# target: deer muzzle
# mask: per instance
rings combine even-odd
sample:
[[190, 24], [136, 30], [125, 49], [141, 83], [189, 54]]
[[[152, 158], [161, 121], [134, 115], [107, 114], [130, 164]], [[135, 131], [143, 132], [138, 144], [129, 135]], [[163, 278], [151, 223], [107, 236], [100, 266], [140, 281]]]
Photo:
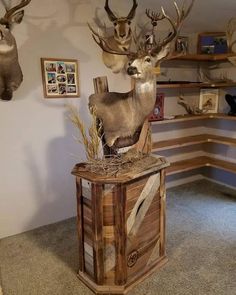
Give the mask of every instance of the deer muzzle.
[[137, 67], [131, 66], [130, 65], [127, 69], [127, 74], [131, 76], [132, 76], [139, 73]]

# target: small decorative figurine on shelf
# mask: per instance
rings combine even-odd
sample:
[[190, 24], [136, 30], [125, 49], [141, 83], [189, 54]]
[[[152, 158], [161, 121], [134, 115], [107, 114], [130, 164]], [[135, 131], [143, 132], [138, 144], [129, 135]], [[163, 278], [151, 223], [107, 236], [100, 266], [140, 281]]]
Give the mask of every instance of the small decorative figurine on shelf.
[[228, 113], [228, 115], [232, 116], [236, 116], [236, 96], [233, 96], [229, 94], [226, 94], [225, 97], [225, 99], [229, 105], [231, 109], [230, 110]]
[[19, 4], [9, 9], [7, 7], [4, 1], [3, 3], [6, 11], [4, 16], [0, 20], [0, 70], [1, 68], [0, 77], [0, 99], [7, 101], [12, 100], [13, 92], [19, 87], [23, 80], [23, 75], [18, 60], [18, 55], [16, 42], [14, 37], [11, 32], [12, 25], [15, 23], [20, 24], [24, 16], [24, 10], [19, 10], [21, 9], [29, 4], [31, 0], [22, 0]]
[[200, 115], [205, 113], [207, 111], [202, 109], [201, 110], [198, 106], [192, 105], [191, 105], [185, 100], [183, 95], [180, 95], [179, 97], [178, 104], [184, 107], [188, 114], [195, 115]]

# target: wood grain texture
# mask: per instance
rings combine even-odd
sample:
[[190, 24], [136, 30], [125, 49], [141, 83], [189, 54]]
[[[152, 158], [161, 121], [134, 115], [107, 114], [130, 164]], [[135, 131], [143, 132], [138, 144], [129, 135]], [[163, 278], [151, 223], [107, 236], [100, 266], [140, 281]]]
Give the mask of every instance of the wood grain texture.
[[93, 258], [94, 256], [95, 276], [95, 280], [98, 285], [102, 285], [104, 281], [104, 258], [103, 231], [103, 205], [102, 201], [103, 195], [103, 189], [102, 185], [93, 183], [92, 186], [92, 205], [93, 227], [93, 233], [94, 237], [93, 240], [94, 244], [93, 249], [94, 253]]
[[160, 173], [150, 176], [137, 201], [127, 221], [127, 230], [128, 236], [136, 235], [137, 232], [147, 212], [160, 185]]
[[147, 154], [150, 154], [152, 149], [152, 142], [151, 129], [151, 125], [148, 120], [147, 118], [143, 125], [138, 142], [135, 144], [133, 148], [137, 151]]
[[182, 147], [192, 145], [204, 143], [211, 143], [209, 142], [221, 144], [229, 146], [236, 147], [236, 138], [231, 138], [222, 136], [207, 134], [198, 134], [200, 135], [189, 136], [167, 140], [160, 141], [158, 142], [154, 142], [153, 145], [152, 150], [155, 151], [160, 151], [165, 150]]
[[165, 256], [166, 248], [166, 207], [166, 198], [165, 179], [165, 170], [162, 170], [160, 173], [161, 178], [160, 191], [160, 197], [161, 201], [160, 206], [160, 256]]
[[221, 169], [229, 172], [236, 173], [236, 165], [235, 163], [231, 163], [226, 161], [213, 158], [205, 156], [202, 156], [185, 160], [184, 160], [171, 163], [171, 165], [167, 170], [167, 175], [170, 175], [195, 169], [203, 167], [213, 167]]
[[175, 60], [179, 60], [196, 61], [227, 61], [228, 59], [228, 57], [232, 57], [236, 55], [235, 53], [225, 53], [221, 54], [194, 54], [178, 55], [175, 57], [174, 53], [171, 59], [172, 61]]
[[184, 115], [180, 115], [176, 116], [172, 119], [166, 119], [159, 121], [152, 122], [152, 126], [153, 125], [171, 124], [175, 123], [189, 121], [201, 120], [210, 119], [221, 119], [225, 120], [234, 121], [236, 120], [236, 116], [230, 116], [226, 114], [216, 113], [208, 113], [210, 114], [196, 115], [187, 115], [189, 114]]
[[[91, 185], [89, 183], [83, 182], [89, 189], [85, 198], [80, 197], [81, 213], [78, 209], [78, 216], [83, 219], [81, 223], [82, 231], [83, 251], [80, 255], [82, 256], [84, 263], [79, 271], [79, 277], [84, 282], [97, 294], [125, 294], [134, 286], [166, 261], [165, 256], [160, 253], [161, 244], [164, 251], [165, 243], [165, 235], [160, 231], [165, 230], [164, 221], [165, 215], [161, 195], [164, 194], [164, 180], [161, 175], [163, 167], [159, 170], [149, 169], [149, 173], [140, 173], [138, 177], [132, 179], [125, 182], [105, 183], [93, 181]], [[83, 194], [81, 191], [81, 179], [77, 175], [77, 197]], [[126, 224], [130, 217], [133, 221], [127, 228]]]
[[122, 285], [126, 284], [127, 280], [126, 256], [126, 238], [127, 240], [126, 223], [125, 213], [126, 205], [126, 194], [125, 187], [121, 184], [116, 186], [117, 187], [114, 193], [114, 199], [115, 221], [115, 238], [116, 256], [115, 277], [115, 281], [116, 285]]
[[93, 79], [95, 93], [98, 94], [98, 93], [109, 92], [109, 90], [107, 78], [108, 77], [104, 76], [102, 77], [98, 77]]
[[91, 182], [94, 182], [102, 184], [116, 184], [123, 183], [123, 184], [142, 177], [159, 171], [169, 166], [169, 164], [165, 158], [164, 157], [150, 156], [153, 160], [154, 161], [152, 165], [151, 165], [146, 169], [145, 170], [140, 167], [140, 171], [136, 172], [135, 170], [135, 172], [131, 170], [128, 172], [121, 175], [113, 176], [109, 176], [101, 175], [87, 171], [86, 167], [86, 163], [82, 163], [76, 164], [71, 173], [76, 176], [83, 178]]

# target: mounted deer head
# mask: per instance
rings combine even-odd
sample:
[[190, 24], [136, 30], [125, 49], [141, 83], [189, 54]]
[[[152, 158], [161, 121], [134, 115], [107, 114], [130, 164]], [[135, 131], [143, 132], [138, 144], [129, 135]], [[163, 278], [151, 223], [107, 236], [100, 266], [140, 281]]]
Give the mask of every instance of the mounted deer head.
[[162, 7], [163, 19], [168, 20], [172, 28], [172, 32], [165, 38], [161, 41], [155, 43], [151, 49], [146, 47], [145, 44], [139, 44], [137, 52], [128, 51], [114, 50], [109, 44], [106, 39], [101, 37], [96, 34], [92, 36], [97, 43], [106, 53], [127, 56], [129, 61], [126, 73], [136, 80], [135, 87], [132, 91], [125, 93], [108, 92], [104, 93], [91, 95], [89, 99], [89, 106], [95, 108], [98, 119], [102, 122], [103, 126], [106, 143], [110, 147], [118, 148], [133, 145], [139, 140], [139, 134], [145, 120], [152, 111], [156, 100], [156, 76], [154, 71], [156, 64], [160, 64], [165, 59], [167, 59], [170, 52], [170, 45], [177, 35], [180, 27], [192, 8], [194, 0], [192, 0], [190, 5], [186, 11], [184, 7], [180, 10], [174, 1], [177, 14], [177, 20], [173, 21], [166, 13]]
[[6, 3], [2, 1], [6, 11], [5, 15], [0, 19], [0, 70], [0, 99], [5, 100], [11, 100], [14, 92], [20, 85], [23, 80], [23, 76], [18, 60], [18, 55], [16, 42], [14, 37], [11, 32], [12, 25], [16, 23], [18, 24], [22, 21], [24, 14], [24, 10], [21, 9], [28, 5], [31, 0], [22, 0], [19, 4], [9, 9], [6, 7]]
[[[115, 50], [120, 50], [124, 51], [129, 50], [130, 46], [131, 46], [132, 40], [131, 22], [134, 17], [137, 6], [137, 1], [133, 0], [133, 6], [130, 11], [126, 17], [116, 17], [112, 11], [109, 6], [108, 0], [106, 0], [105, 5], [105, 9], [110, 20], [113, 24], [114, 28], [114, 34], [111, 36], [105, 38], [111, 48]], [[103, 50], [103, 54], [102, 56], [104, 64], [109, 68], [115, 73], [118, 73], [123, 70], [125, 65], [127, 61], [127, 57], [124, 55], [117, 55], [111, 54]], [[89, 24], [89, 27], [93, 34], [99, 37], [99, 34], [94, 31]]]

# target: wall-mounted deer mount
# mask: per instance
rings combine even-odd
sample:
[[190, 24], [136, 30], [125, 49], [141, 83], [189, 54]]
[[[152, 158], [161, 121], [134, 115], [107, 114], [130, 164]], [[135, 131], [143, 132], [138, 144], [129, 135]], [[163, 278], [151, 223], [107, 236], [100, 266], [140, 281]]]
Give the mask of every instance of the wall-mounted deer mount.
[[[112, 11], [109, 6], [108, 0], [106, 0], [105, 5], [105, 9], [110, 20], [113, 24], [114, 28], [114, 34], [111, 36], [105, 36], [106, 41], [113, 50], [119, 50], [124, 51], [129, 50], [132, 42], [131, 20], [133, 20], [137, 6], [137, 1], [133, 0], [133, 6], [130, 11], [126, 17], [116, 17]], [[103, 50], [102, 58], [105, 65], [113, 71], [111, 72], [117, 73], [121, 72], [124, 68], [127, 62], [127, 58], [126, 55], [121, 55], [111, 54]], [[100, 38], [98, 33], [89, 25], [89, 27], [93, 34]]]
[[[140, 43], [136, 52], [119, 50], [112, 49], [107, 39], [96, 34], [92, 35], [94, 39], [104, 52], [114, 55], [128, 56], [129, 61], [126, 73], [136, 80], [135, 86], [133, 90], [125, 93], [109, 92], [94, 94], [89, 97], [89, 106], [95, 108], [97, 117], [102, 123], [106, 142], [109, 147], [118, 148], [133, 145], [138, 141], [140, 132], [145, 120], [152, 111], [156, 100], [156, 76], [154, 71], [156, 64], [160, 64], [164, 59], [168, 58], [170, 51], [170, 45], [177, 35], [179, 28], [184, 20], [188, 15], [191, 9], [185, 9], [184, 5], [180, 10], [174, 1], [177, 14], [177, 20], [173, 21], [166, 13], [162, 7], [163, 19], [167, 19], [171, 26], [172, 31], [168, 36], [161, 41], [157, 42], [151, 49], [148, 49]], [[190, 7], [192, 7], [194, 0], [192, 0]]]
[[[236, 18], [231, 18], [228, 23], [227, 25], [226, 34], [227, 39], [228, 51], [231, 53], [236, 53], [234, 50], [234, 48], [236, 44], [236, 40], [234, 40], [234, 39], [236, 32]], [[236, 65], [236, 61], [235, 56], [231, 56], [233, 57], [228, 57], [228, 59], [234, 66]]]
[[9, 9], [7, 8], [6, 3], [2, 1], [6, 11], [5, 15], [0, 19], [0, 99], [5, 100], [11, 100], [14, 92], [20, 85], [23, 80], [23, 75], [18, 60], [18, 55], [16, 42], [14, 37], [11, 32], [12, 25], [15, 23], [20, 24], [24, 16], [24, 10], [21, 9], [28, 5], [31, 0], [22, 0], [19, 4]]

